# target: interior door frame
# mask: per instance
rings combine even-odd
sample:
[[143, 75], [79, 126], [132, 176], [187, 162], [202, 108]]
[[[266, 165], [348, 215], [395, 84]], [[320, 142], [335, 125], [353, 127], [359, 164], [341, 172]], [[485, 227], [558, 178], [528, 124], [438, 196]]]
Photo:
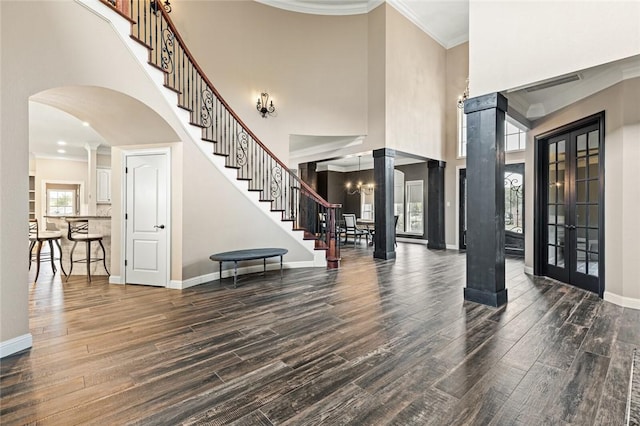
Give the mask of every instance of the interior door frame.
[[121, 283], [126, 285], [126, 268], [125, 263], [127, 255], [126, 249], [127, 243], [127, 223], [125, 218], [127, 206], [127, 181], [126, 166], [128, 157], [146, 155], [164, 155], [167, 177], [166, 195], [167, 199], [166, 216], [166, 221], [169, 231], [166, 236], [167, 240], [165, 257], [167, 263], [166, 267], [165, 288], [170, 288], [171, 268], [172, 263], [171, 254], [171, 238], [173, 226], [172, 225], [171, 211], [172, 201], [171, 195], [172, 179], [172, 172], [171, 168], [172, 160], [170, 147], [158, 147], [156, 148], [123, 150], [122, 154], [121, 171], [121, 250], [120, 262], [121, 274]]
[[599, 160], [600, 173], [599, 186], [599, 213], [598, 224], [599, 228], [598, 267], [598, 296], [603, 298], [605, 287], [605, 188], [605, 110], [536, 136], [534, 140], [535, 171], [534, 188], [534, 275], [542, 276], [544, 272], [544, 264], [545, 260], [541, 254], [545, 239], [542, 228], [543, 218], [546, 214], [546, 201], [544, 197], [545, 192], [542, 183], [546, 178], [542, 174], [545, 160], [545, 146], [548, 140], [556, 136], [575, 131], [590, 125], [598, 124], [600, 145]]

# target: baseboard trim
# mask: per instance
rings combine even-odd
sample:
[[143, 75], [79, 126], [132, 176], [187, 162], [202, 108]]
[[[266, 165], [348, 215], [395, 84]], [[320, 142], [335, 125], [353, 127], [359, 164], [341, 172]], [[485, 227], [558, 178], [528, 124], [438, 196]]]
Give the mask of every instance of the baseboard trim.
[[116, 276], [113, 275], [109, 276], [109, 284], [125, 284], [121, 276]]
[[[220, 272], [214, 272], [183, 280], [171, 280], [166, 288], [180, 290], [206, 283], [212, 282], [220, 279]], [[319, 267], [314, 261], [301, 261], [297, 262], [287, 262], [283, 263], [283, 269], [291, 269], [304, 268]], [[251, 273], [263, 272], [263, 264], [258, 264], [238, 268], [238, 276]], [[223, 269], [222, 274], [222, 278], [232, 278], [234, 272], [232, 264], [230, 262], [231, 268]], [[267, 263], [266, 267], [267, 271], [279, 270], [280, 266], [279, 263]], [[321, 267], [326, 267], [326, 262], [320, 266]]]
[[454, 244], [447, 244], [446, 247], [446, 249], [457, 250], [459, 250], [458, 246]]
[[626, 308], [640, 309], [640, 299], [627, 297], [618, 295], [610, 292], [604, 291], [604, 300]]
[[0, 343], [0, 359], [17, 353], [25, 350], [31, 348], [33, 344], [33, 340], [32, 335], [30, 333], [20, 336], [16, 337]]
[[396, 241], [405, 243], [409, 243], [426, 245], [428, 244], [428, 240], [415, 238], [411, 238], [399, 237], [400, 236], [396, 237]]
[[534, 272], [533, 267], [528, 266], [524, 266], [524, 273], [528, 275], [534, 275]]

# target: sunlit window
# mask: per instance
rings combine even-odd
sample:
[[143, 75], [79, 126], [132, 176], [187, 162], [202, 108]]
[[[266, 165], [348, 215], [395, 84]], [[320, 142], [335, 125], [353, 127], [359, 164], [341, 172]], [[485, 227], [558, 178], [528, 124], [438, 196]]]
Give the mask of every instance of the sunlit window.
[[76, 191], [72, 190], [47, 190], [47, 196], [48, 214], [54, 216], [66, 216], [75, 214], [75, 207]]
[[406, 181], [406, 211], [405, 215], [406, 219], [405, 224], [405, 232], [413, 234], [423, 234], [424, 209], [423, 196], [423, 180], [418, 181]]
[[[514, 124], [508, 119], [505, 124], [505, 152], [511, 152], [524, 150], [526, 147], [526, 132]], [[462, 158], [467, 156], [467, 118], [462, 109], [458, 109], [458, 157]]]

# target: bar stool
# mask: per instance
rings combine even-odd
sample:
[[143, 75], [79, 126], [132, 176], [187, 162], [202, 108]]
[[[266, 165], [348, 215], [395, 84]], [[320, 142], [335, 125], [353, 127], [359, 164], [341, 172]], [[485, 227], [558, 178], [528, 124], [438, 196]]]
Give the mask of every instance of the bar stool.
[[[59, 260], [61, 270], [66, 277], [67, 275], [62, 265], [62, 252], [60, 244], [61, 236], [61, 232], [49, 232], [51, 231], [40, 232], [37, 219], [29, 219], [29, 239], [30, 243], [29, 250], [29, 271], [32, 263], [35, 257], [36, 265], [36, 274], [34, 282], [38, 279], [40, 268], [40, 264], [42, 260], [50, 260], [54, 275], [57, 271], [54, 261]], [[49, 257], [42, 258], [41, 253], [43, 242], [48, 242], [50, 251]], [[57, 245], [60, 254], [59, 257], [55, 257], [54, 253], [53, 242]], [[34, 256], [33, 250], [36, 246], [36, 252]]]
[[[68, 232], [67, 236], [68, 240], [74, 242], [73, 246], [70, 252], [70, 271], [66, 281], [68, 281], [72, 271], [74, 263], [86, 263], [88, 280], [91, 282], [90, 264], [94, 262], [102, 261], [107, 275], [110, 275], [106, 265], [106, 255], [104, 246], [102, 242], [103, 236], [99, 234], [89, 234], [89, 223], [88, 219], [65, 218], [68, 224]], [[74, 260], [72, 256], [78, 242], [86, 242], [86, 258]], [[91, 258], [91, 242], [96, 241], [102, 246], [103, 258]]]

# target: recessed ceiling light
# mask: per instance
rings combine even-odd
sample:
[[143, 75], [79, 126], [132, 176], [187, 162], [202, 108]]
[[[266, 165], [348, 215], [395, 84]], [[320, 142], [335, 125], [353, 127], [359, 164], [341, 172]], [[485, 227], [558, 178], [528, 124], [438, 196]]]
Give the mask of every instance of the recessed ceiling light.
[[58, 149], [57, 152], [61, 154], [63, 154], [67, 152], [63, 149]]
[[60, 139], [57, 143], [58, 145], [63, 146], [67, 144], [65, 141], [61, 140]]
[[85, 122], [82, 123], [83, 126], [88, 127], [90, 126], [90, 123], [85, 121]]

